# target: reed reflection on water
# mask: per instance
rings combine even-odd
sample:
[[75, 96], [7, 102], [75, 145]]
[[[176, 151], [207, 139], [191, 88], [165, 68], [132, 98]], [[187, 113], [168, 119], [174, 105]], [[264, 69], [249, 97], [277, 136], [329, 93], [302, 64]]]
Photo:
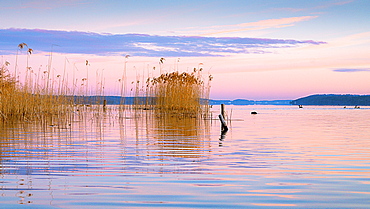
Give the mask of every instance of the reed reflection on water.
[[[305, 208], [367, 208], [370, 204], [370, 134], [367, 130], [370, 123], [370, 109], [346, 109], [334, 107], [309, 107], [301, 109], [290, 106], [227, 106], [228, 110], [232, 109], [233, 120], [229, 121], [230, 129], [223, 140], [220, 140], [220, 122], [216, 121], [182, 117], [170, 115], [161, 116], [150, 110], [133, 110], [122, 113], [113, 106], [106, 111], [93, 109], [76, 113], [70, 123], [51, 121], [42, 124], [32, 123], [1, 123], [0, 140], [0, 192], [1, 208], [15, 208], [19, 205], [27, 205], [40, 207], [83, 208], [171, 207], [206, 208], [300, 207]], [[251, 116], [250, 111], [257, 109], [259, 114]], [[216, 107], [213, 111], [217, 114], [219, 111]]]

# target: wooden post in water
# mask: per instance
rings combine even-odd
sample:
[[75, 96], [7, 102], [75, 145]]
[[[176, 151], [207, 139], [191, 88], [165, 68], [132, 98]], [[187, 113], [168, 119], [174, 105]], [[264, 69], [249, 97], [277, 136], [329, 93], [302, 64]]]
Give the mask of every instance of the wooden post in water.
[[103, 102], [103, 110], [105, 111], [106, 110], [107, 100], [104, 99]]
[[225, 117], [225, 110], [224, 106], [226, 105], [222, 104], [221, 105], [221, 115], [220, 113], [219, 118], [221, 122], [221, 131], [224, 135], [228, 130], [227, 123], [226, 124]]
[[221, 113], [219, 116], [219, 118], [221, 122], [221, 130], [222, 132], [226, 132], [228, 129], [226, 122]]
[[223, 104], [221, 104], [221, 114], [225, 120], [225, 105]]

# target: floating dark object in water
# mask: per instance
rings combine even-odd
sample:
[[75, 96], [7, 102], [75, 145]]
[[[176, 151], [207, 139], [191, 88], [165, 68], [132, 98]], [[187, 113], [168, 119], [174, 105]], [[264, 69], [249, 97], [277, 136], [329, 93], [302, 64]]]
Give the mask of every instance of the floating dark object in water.
[[357, 109], [361, 108], [360, 107], [356, 105], [354, 108]]
[[256, 111], [252, 111], [251, 114], [257, 114], [257, 112]]
[[303, 106], [301, 105], [299, 105], [299, 108], [303, 108]]

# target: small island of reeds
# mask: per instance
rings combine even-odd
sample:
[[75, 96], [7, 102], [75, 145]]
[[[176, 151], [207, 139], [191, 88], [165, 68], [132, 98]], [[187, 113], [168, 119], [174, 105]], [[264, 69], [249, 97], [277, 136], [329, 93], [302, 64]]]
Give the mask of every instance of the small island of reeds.
[[183, 73], [176, 72], [162, 74], [158, 77], [147, 79], [147, 85], [150, 95], [155, 98], [155, 110], [161, 113], [183, 115], [181, 116], [195, 117], [209, 113], [208, 99], [209, 91], [209, 81], [213, 80], [211, 75], [205, 87], [205, 82], [202, 79], [201, 74], [202, 68], [198, 69], [194, 68], [192, 73], [183, 72]]

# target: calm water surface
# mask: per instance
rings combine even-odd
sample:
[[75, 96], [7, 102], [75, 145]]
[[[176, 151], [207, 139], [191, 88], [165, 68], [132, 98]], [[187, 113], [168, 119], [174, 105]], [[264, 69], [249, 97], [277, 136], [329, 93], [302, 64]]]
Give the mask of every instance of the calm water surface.
[[[216, 120], [179, 119], [174, 117], [156, 118], [151, 111], [126, 112], [124, 118], [113, 110], [99, 114], [92, 112], [77, 115], [70, 126], [65, 124], [17, 124], [1, 126], [0, 135], [0, 208], [370, 208], [370, 107], [363, 107], [359, 109], [338, 107], [305, 107], [300, 109], [295, 106], [225, 106], [230, 119], [229, 124], [230, 129], [224, 137], [220, 135], [220, 122]], [[217, 118], [219, 107], [213, 107], [213, 118]], [[251, 115], [250, 111], [257, 111], [258, 115]]]

